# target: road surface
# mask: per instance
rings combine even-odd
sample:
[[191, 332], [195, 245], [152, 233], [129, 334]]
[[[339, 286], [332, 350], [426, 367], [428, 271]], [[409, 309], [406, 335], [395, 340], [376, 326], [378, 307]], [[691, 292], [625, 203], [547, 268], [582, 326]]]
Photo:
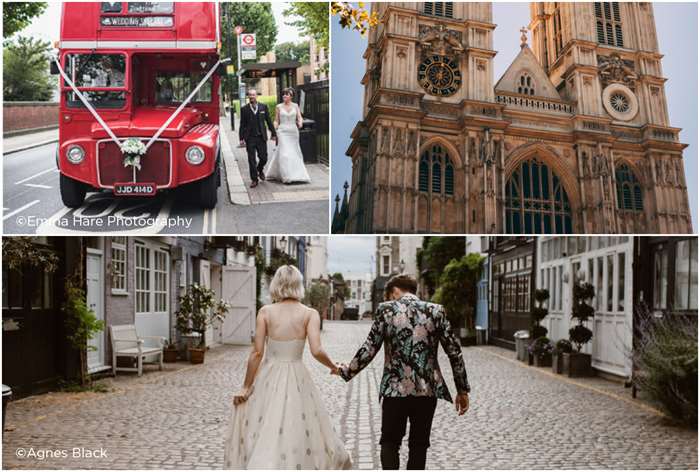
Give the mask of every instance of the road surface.
[[204, 210], [189, 203], [187, 193], [180, 189], [161, 193], [154, 198], [139, 198], [117, 199], [108, 191], [89, 193], [82, 208], [71, 210], [62, 204], [59, 191], [59, 174], [55, 166], [56, 142], [4, 156], [4, 193], [3, 224], [4, 234], [73, 234], [119, 232], [123, 234], [262, 234], [327, 233], [328, 201], [282, 202], [249, 206], [232, 204], [226, 190], [225, 169], [222, 165], [222, 185], [218, 191], [218, 206], [213, 210]]

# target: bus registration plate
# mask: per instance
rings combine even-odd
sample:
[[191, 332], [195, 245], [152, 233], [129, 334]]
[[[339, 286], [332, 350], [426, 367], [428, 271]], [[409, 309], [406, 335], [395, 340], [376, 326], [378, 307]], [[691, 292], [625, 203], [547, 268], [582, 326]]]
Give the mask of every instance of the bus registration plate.
[[115, 183], [113, 191], [116, 196], [151, 196], [155, 195], [157, 191], [157, 187], [155, 183]]

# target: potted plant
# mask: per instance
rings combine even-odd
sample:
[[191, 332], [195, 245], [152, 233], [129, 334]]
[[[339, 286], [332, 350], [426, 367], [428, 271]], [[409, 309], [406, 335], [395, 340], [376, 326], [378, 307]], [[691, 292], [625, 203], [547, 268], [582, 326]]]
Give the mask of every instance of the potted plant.
[[211, 323], [214, 317], [214, 313], [210, 310], [215, 306], [213, 290], [195, 283], [193, 283], [183, 295], [179, 297], [179, 307], [176, 313], [176, 321], [177, 329], [182, 333], [188, 335], [195, 333], [198, 337], [198, 342], [196, 346], [190, 346], [188, 350], [191, 363], [196, 364], [203, 363], [206, 349], [205, 336], [207, 328]]
[[[532, 341], [531, 345], [538, 341], [540, 338], [547, 337], [548, 329], [539, 323], [548, 315], [548, 309], [542, 305], [549, 299], [549, 292], [545, 289], [536, 289], [534, 293], [534, 299], [536, 304], [531, 311], [531, 319], [530, 338]], [[532, 354], [528, 349], [528, 362], [531, 366], [534, 361]]]
[[552, 369], [554, 373], [559, 374], [563, 373], [563, 355], [573, 352], [573, 346], [571, 342], [567, 339], [561, 339], [555, 343], [552, 353]]
[[538, 367], [548, 367], [552, 365], [552, 355], [553, 347], [550, 339], [545, 336], [538, 337], [529, 346], [528, 350], [535, 366]]
[[170, 340], [166, 344], [164, 348], [163, 361], [167, 363], [172, 363], [177, 361], [178, 355], [178, 351], [177, 344]]
[[594, 317], [594, 307], [588, 303], [594, 297], [595, 293], [593, 286], [590, 283], [582, 282], [574, 284], [573, 293], [572, 319], [578, 323], [569, 330], [569, 338], [576, 347], [576, 350], [569, 353], [563, 353], [563, 367], [564, 373], [570, 377], [578, 377], [589, 376], [591, 373], [591, 355], [581, 352], [582, 347], [592, 339], [593, 332], [583, 324]]

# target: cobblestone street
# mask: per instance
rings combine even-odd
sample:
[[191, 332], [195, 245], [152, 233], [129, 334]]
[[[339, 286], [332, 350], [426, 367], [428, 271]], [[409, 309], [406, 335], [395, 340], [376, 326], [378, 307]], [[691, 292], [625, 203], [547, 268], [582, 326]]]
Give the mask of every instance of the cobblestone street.
[[[571, 380], [515, 362], [511, 351], [489, 346], [464, 349], [472, 389], [471, 410], [462, 418], [457, 417], [452, 405], [440, 401], [435, 420], [427, 467], [453, 469], [550, 468], [554, 469], [655, 468], [697, 469], [697, 432], [674, 427], [646, 404], [631, 399], [630, 391], [616, 384], [599, 379]], [[149, 367], [142, 378], [122, 373], [116, 378], [103, 381], [114, 389], [109, 393], [55, 393], [27, 398], [9, 404], [3, 441], [3, 468], [112, 468], [119, 469], [166, 468], [220, 468], [223, 462], [223, 436], [233, 393], [242, 382], [248, 348], [227, 346], [211, 349], [204, 365], [167, 364], [164, 373]], [[307, 356], [306, 360], [324, 397], [335, 427], [341, 435], [357, 468], [378, 468], [381, 409], [376, 397], [384, 359], [382, 354], [349, 385], [327, 374], [327, 370]], [[323, 342], [333, 361], [348, 362], [369, 330], [369, 323], [325, 323]], [[68, 457], [38, 459], [18, 457], [18, 450], [65, 450]], [[104, 449], [106, 458], [72, 458], [72, 448]], [[441, 364], [453, 390], [448, 360], [442, 355]], [[406, 461], [404, 446], [402, 464]]]

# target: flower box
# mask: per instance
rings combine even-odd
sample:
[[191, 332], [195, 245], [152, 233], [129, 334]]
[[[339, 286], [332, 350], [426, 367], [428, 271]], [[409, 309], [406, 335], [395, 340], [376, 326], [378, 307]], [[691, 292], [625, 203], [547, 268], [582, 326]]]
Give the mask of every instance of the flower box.
[[542, 354], [540, 355], [532, 355], [532, 357], [534, 361], [534, 366], [539, 367], [550, 367], [552, 364], [552, 354]]

